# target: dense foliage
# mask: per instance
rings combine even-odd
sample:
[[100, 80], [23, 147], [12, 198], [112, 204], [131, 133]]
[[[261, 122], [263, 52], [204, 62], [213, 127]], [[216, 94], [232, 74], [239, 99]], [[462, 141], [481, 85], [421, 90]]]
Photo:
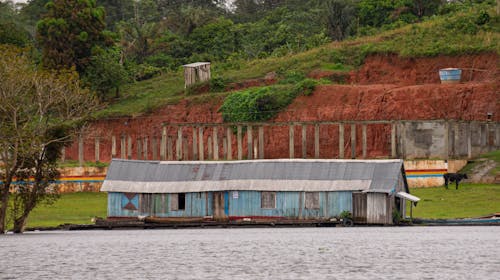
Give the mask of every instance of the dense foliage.
[[[129, 82], [149, 80], [166, 73], [179, 71], [181, 65], [197, 61], [212, 61], [216, 71], [245, 70], [247, 61], [259, 59], [287, 58], [323, 45], [328, 42], [357, 38], [394, 30], [394, 33], [376, 43], [372, 42], [326, 53], [321, 67], [328, 68], [350, 69], [359, 65], [367, 54], [374, 52], [393, 52], [410, 56], [421, 56], [476, 51], [491, 48], [477, 43], [477, 37], [486, 32], [498, 32], [499, 21], [492, 8], [496, 2], [492, 0], [450, 1], [436, 0], [233, 0], [32, 0], [23, 5], [14, 5], [11, 1], [2, 0], [0, 4], [0, 42], [22, 46], [35, 46], [34, 59], [46, 67], [60, 69], [74, 66], [89, 87], [99, 94], [101, 101], [115, 102], [123, 99], [119, 87]], [[424, 23], [428, 20], [441, 23], [431, 28], [421, 24], [408, 26], [414, 23]], [[401, 27], [405, 28], [404, 35], [399, 31]], [[292, 64], [287, 67], [306, 67]]]

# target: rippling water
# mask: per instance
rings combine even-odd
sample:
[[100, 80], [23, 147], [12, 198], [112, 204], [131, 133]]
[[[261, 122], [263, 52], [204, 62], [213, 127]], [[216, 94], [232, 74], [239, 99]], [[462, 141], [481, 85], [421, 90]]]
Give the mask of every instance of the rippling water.
[[500, 227], [409, 227], [403, 228], [381, 227], [377, 228], [304, 228], [240, 229], [148, 230], [117, 231], [43, 232], [0, 236], [0, 279], [228, 279], [500, 279]]

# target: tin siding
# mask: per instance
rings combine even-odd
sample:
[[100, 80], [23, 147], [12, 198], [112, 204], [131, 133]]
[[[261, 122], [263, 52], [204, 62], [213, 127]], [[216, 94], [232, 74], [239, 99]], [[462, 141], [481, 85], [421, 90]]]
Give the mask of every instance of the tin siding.
[[233, 192], [229, 192], [229, 215], [235, 217], [257, 216], [274, 217], [297, 218], [311, 219], [320, 218], [328, 218], [340, 215], [343, 210], [352, 211], [352, 197], [351, 192], [319, 192], [320, 209], [305, 209], [305, 192], [276, 192], [276, 209], [261, 209], [261, 192], [257, 191], [238, 191], [236, 196]]

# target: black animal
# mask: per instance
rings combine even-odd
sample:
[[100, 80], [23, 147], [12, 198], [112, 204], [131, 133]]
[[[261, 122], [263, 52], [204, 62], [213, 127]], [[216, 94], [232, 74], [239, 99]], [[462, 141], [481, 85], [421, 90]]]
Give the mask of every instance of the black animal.
[[458, 189], [459, 182], [464, 179], [468, 179], [467, 174], [453, 173], [446, 173], [443, 175], [445, 182], [445, 188], [448, 189], [448, 183], [451, 182], [455, 182], [456, 186], [456, 189]]

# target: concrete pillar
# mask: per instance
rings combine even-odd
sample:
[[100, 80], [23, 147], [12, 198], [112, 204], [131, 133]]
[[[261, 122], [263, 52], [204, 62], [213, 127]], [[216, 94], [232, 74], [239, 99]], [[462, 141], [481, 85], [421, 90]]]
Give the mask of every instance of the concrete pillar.
[[129, 134], [128, 136], [127, 143], [127, 157], [128, 159], [132, 159], [132, 138]]
[[248, 157], [246, 157], [250, 160], [253, 159], [253, 127], [249, 125], [247, 127], [247, 147]]
[[143, 145], [143, 158], [144, 160], [148, 160], [149, 159], [148, 156], [148, 138], [147, 136], [142, 140], [144, 140]]
[[461, 156], [460, 155], [460, 124], [457, 122], [455, 122], [453, 126], [453, 136], [456, 136], [454, 137], [453, 138], [453, 152], [452, 156], [455, 157]]
[[213, 146], [214, 160], [219, 160], [219, 149], [218, 132], [218, 128], [219, 127], [215, 126], [213, 128]]
[[101, 138], [97, 137], [95, 139], [95, 161], [98, 162], [100, 161], [100, 139]]
[[364, 124], [362, 126], [362, 158], [365, 159], [367, 158], [367, 126], [368, 125]]
[[226, 160], [227, 160], [227, 147], [228, 149], [227, 143], [227, 139], [224, 135], [222, 140], [223, 152], [223, 159]]
[[198, 160], [198, 148], [199, 150], [198, 144], [198, 140], [197, 142], [198, 137], [197, 133], [197, 129], [194, 125], [192, 128], [192, 144], [193, 160]]
[[177, 132], [176, 150], [176, 160], [182, 160], [182, 147], [183, 149], [182, 140], [183, 137], [182, 132], [182, 127], [178, 127]]
[[446, 120], [444, 127], [445, 125], [444, 140], [444, 152], [443, 156], [446, 161], [449, 157], [450, 139], [450, 123], [447, 121]]
[[356, 124], [351, 124], [351, 158], [354, 159], [356, 158], [356, 144], [357, 140], [356, 131]]
[[152, 156], [152, 160], [158, 160], [158, 146], [157, 144], [158, 142], [156, 137], [152, 137], [151, 142]]
[[301, 140], [302, 148], [302, 158], [306, 159], [307, 157], [307, 125], [303, 124], [305, 125], [301, 125], [302, 131], [302, 142]]
[[142, 158], [142, 139], [140, 138], [136, 138], [136, 158], [137, 160], [141, 160]]
[[[497, 123], [496, 126], [495, 141], [496, 141], [495, 143], [496, 147], [500, 147], [500, 123]], [[500, 3], [500, 0], [499, 1], [498, 3]]]
[[125, 135], [122, 134], [120, 140], [121, 140], [120, 144], [121, 158], [121, 159], [125, 159], [126, 157], [126, 139]]
[[342, 159], [343, 159], [345, 155], [344, 154], [344, 147], [345, 149], [344, 140], [344, 125], [345, 124], [341, 123], [339, 125], [339, 158]]
[[259, 153], [259, 159], [263, 159], [265, 158], [264, 151], [264, 128], [263, 126], [259, 126], [258, 131], [258, 138], [259, 150], [258, 155]]
[[65, 162], [66, 148], [64, 147], [62, 147], [61, 152], [61, 161], [64, 162]]
[[320, 139], [320, 128], [319, 124], [315, 124], [314, 129], [314, 156], [317, 160], [320, 156], [320, 147], [319, 143]]
[[166, 160], [167, 158], [167, 154], [166, 150], [167, 144], [167, 133], [165, 125], [162, 129], [161, 143], [160, 146], [160, 159], [162, 160]]
[[397, 154], [396, 135], [396, 130], [397, 126], [396, 123], [392, 123], [391, 126], [391, 158], [397, 158]]
[[78, 137], [78, 155], [79, 165], [82, 166], [83, 166], [84, 162], [84, 148], [83, 133], [80, 133]]
[[187, 136], [185, 136], [184, 135], [182, 144], [183, 150], [183, 160], [189, 160], [189, 149]]
[[205, 160], [204, 147], [203, 127], [199, 127], [198, 131], [199, 153], [199, 158], [201, 161]]
[[210, 136], [209, 135], [207, 140], [208, 156], [208, 160], [213, 160], [213, 154], [212, 150], [213, 146], [212, 145], [212, 137]]
[[289, 126], [289, 158], [292, 159], [293, 159], [295, 155], [294, 146], [294, 131], [295, 129], [293, 124]]
[[174, 159], [173, 150], [173, 140], [171, 136], [168, 136], [167, 139], [167, 158], [168, 160], [172, 160]]
[[243, 150], [242, 145], [242, 127], [243, 126], [239, 125], [237, 127], [237, 146], [238, 152], [237, 150], [238, 156], [238, 160], [242, 160], [242, 154]]
[[227, 158], [228, 160], [232, 160], [232, 132], [231, 127], [227, 127], [226, 129], [227, 145]]
[[115, 158], [117, 154], [116, 149], [116, 136], [114, 135], [112, 135], [111, 142], [111, 157], [114, 158]]

